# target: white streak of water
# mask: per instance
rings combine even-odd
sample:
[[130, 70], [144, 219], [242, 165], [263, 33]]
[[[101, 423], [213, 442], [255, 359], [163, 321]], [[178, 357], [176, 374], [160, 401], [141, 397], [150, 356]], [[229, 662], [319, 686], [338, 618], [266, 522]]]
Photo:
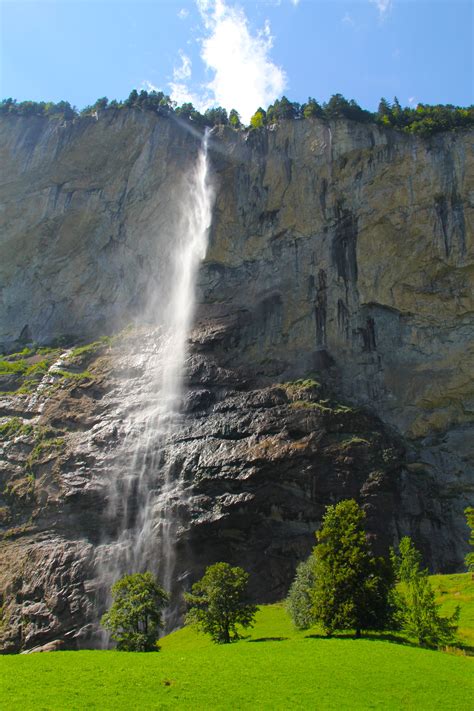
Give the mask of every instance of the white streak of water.
[[177, 427], [188, 341], [195, 305], [195, 283], [199, 265], [206, 253], [209, 229], [211, 224], [214, 193], [209, 177], [208, 152], [208, 136], [206, 132], [194, 169], [187, 177], [176, 199], [180, 203], [178, 226], [174, 231], [166, 255], [157, 255], [166, 261], [161, 270], [166, 272], [168, 287], [165, 294], [150, 294], [146, 310], [146, 319], [153, 324], [153, 339], [147, 334], [141, 366], [144, 370], [143, 387], [135, 394], [134, 405], [127, 417], [125, 438], [122, 445], [121, 471], [117, 472], [110, 484], [108, 518], [119, 522], [117, 539], [99, 547], [97, 557], [99, 584], [103, 591], [124, 574], [149, 570], [158, 574], [165, 589], [171, 590], [175, 559], [175, 538], [178, 525], [176, 514], [182, 494], [182, 478], [163, 462], [163, 444]]

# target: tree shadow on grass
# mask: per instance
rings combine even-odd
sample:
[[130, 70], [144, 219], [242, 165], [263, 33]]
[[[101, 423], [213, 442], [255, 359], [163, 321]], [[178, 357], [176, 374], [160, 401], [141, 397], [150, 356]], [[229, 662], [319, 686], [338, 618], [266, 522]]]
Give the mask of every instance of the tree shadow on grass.
[[273, 641], [277, 642], [286, 640], [289, 638], [287, 637], [260, 637], [262, 638], [248, 639], [247, 641], [252, 643], [259, 642], [269, 642]]
[[[344, 639], [358, 641], [358, 640], [379, 641], [391, 642], [391, 643], [414, 648], [431, 649], [437, 648], [423, 647], [414, 641], [410, 640], [399, 634], [387, 632], [373, 633], [369, 632], [363, 633], [358, 639], [352, 632], [343, 632], [330, 635], [322, 634], [324, 633], [304, 635], [306, 639], [317, 639], [321, 640], [336, 639]], [[457, 654], [469, 656], [474, 656], [474, 647], [464, 642], [458, 642], [458, 643], [446, 646], [440, 649], [448, 653], [456, 655]]]
[[322, 640], [327, 639], [345, 639], [357, 641], [359, 640], [378, 641], [385, 641], [406, 646], [417, 647], [418, 645], [402, 636], [392, 633], [364, 633], [359, 637], [357, 639], [353, 633], [348, 632], [346, 633], [341, 633], [329, 635], [323, 634], [313, 634], [305, 635], [305, 638], [310, 639], [318, 639]]

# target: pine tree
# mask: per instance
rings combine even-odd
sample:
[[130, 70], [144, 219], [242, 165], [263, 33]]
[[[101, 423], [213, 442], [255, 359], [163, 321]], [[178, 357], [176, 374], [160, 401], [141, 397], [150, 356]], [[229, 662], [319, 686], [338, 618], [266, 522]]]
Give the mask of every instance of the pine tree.
[[459, 606], [450, 617], [441, 617], [439, 613], [439, 607], [435, 599], [435, 594], [428, 577], [428, 571], [421, 568], [421, 555], [409, 537], [405, 537], [400, 541], [398, 554], [392, 551], [393, 564], [399, 584], [396, 597], [397, 607], [396, 620], [401, 629], [408, 635], [415, 638], [421, 646], [434, 647], [454, 641], [459, 617]]
[[393, 584], [391, 568], [382, 558], [376, 558], [371, 553], [364, 528], [365, 514], [355, 500], [345, 500], [327, 508], [321, 528], [316, 534], [318, 543], [314, 550], [315, 565], [314, 569], [315, 581], [313, 596], [313, 608], [315, 617], [322, 625], [326, 633], [330, 634], [337, 630], [354, 629], [357, 637], [365, 630], [386, 628], [391, 615], [390, 594]]

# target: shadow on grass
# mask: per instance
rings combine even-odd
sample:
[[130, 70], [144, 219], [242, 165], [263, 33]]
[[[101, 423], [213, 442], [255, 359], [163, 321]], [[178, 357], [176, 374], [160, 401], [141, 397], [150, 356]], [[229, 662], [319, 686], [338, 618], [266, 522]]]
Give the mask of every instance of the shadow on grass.
[[[368, 632], [363, 634], [358, 638], [351, 632], [345, 632], [331, 635], [319, 634], [314, 634], [304, 635], [308, 639], [317, 639], [321, 640], [328, 639], [351, 639], [355, 641], [360, 640], [392, 642], [391, 643], [414, 648], [435, 649], [437, 648], [423, 647], [415, 642], [401, 635], [389, 632], [385, 633], [372, 633]], [[450, 654], [458, 655], [474, 656], [474, 647], [463, 642], [458, 642], [457, 644], [447, 645], [444, 647], [439, 647], [440, 651], [444, 651]]]
[[286, 640], [289, 638], [287, 637], [260, 637], [262, 638], [248, 639], [247, 641], [252, 643], [259, 642], [269, 642], [273, 641], [277, 642]]
[[348, 632], [346, 633], [342, 633], [329, 635], [323, 634], [315, 634], [305, 635], [305, 638], [310, 639], [351, 639], [355, 641], [359, 640], [378, 641], [386, 641], [410, 647], [417, 647], [418, 645], [402, 636], [391, 633], [363, 633], [360, 637], [356, 638], [354, 634]]

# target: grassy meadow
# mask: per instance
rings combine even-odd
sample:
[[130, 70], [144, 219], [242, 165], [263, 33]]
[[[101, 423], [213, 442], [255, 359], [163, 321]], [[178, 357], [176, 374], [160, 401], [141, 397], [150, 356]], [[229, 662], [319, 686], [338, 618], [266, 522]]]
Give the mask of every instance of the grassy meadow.
[[[7, 656], [0, 658], [0, 710], [5, 711], [54, 711], [179, 709], [335, 709], [412, 709], [418, 711], [471, 711], [474, 707], [474, 657], [422, 649], [375, 635], [358, 640], [348, 637], [324, 638], [317, 629], [295, 632], [282, 604], [261, 606], [254, 627], [243, 640], [230, 645], [215, 645], [205, 636], [189, 628], [184, 628], [162, 639], [160, 653], [137, 653], [89, 651]], [[461, 625], [463, 638], [467, 645], [473, 634], [474, 586], [470, 575], [435, 576], [432, 580], [447, 612], [458, 602], [462, 605]]]

